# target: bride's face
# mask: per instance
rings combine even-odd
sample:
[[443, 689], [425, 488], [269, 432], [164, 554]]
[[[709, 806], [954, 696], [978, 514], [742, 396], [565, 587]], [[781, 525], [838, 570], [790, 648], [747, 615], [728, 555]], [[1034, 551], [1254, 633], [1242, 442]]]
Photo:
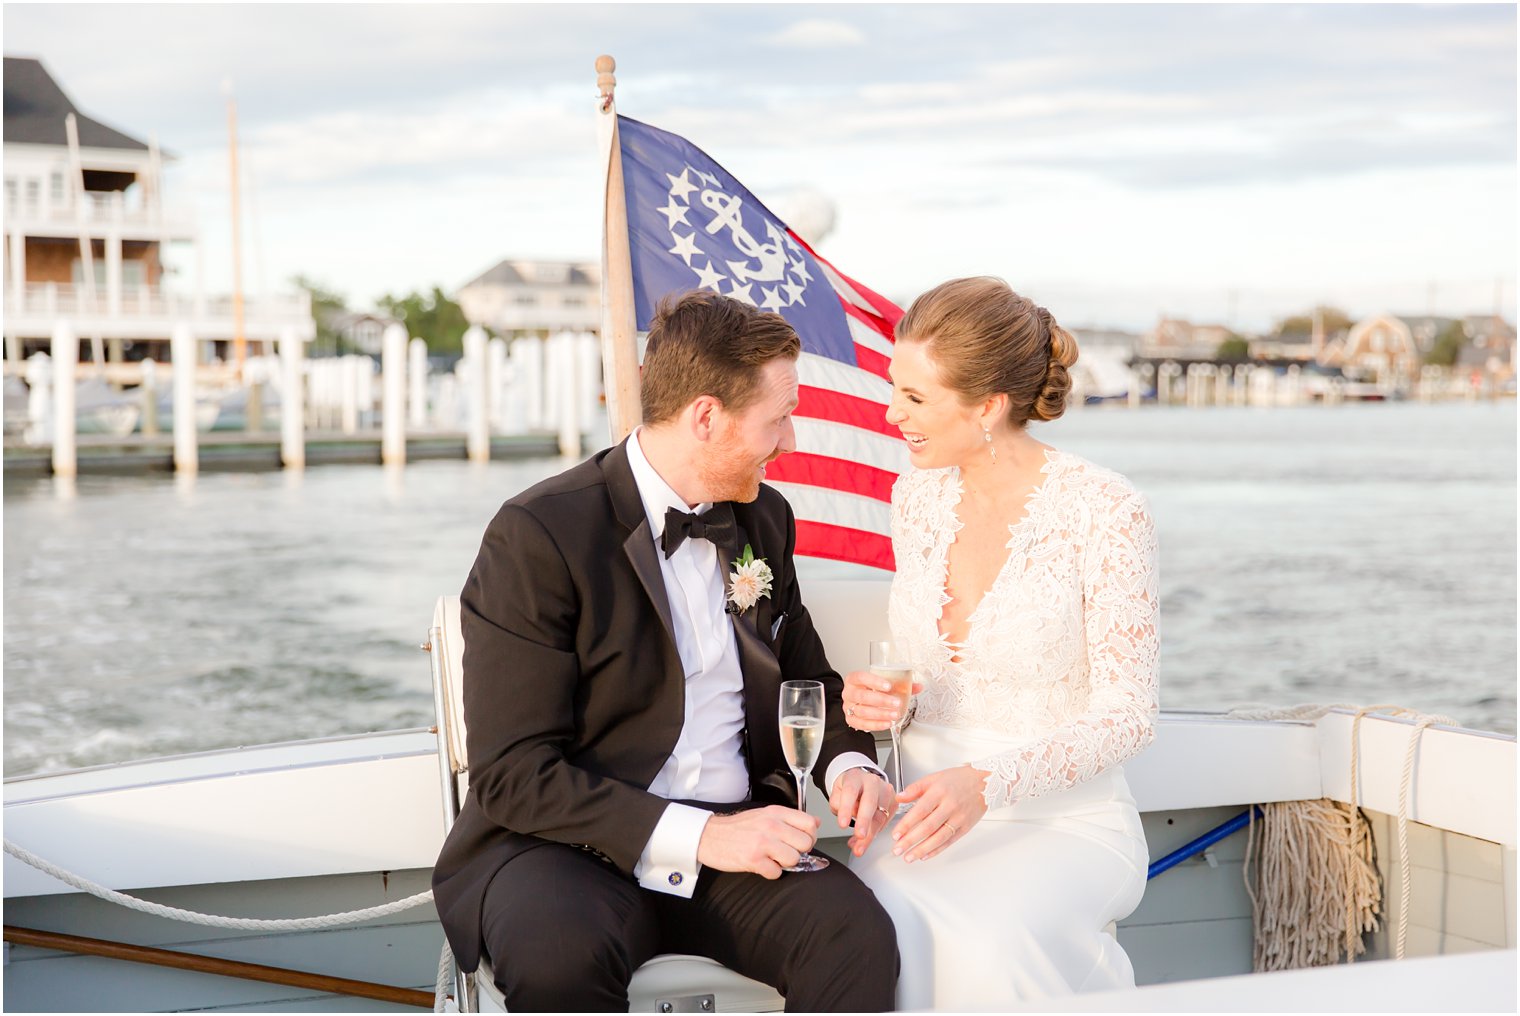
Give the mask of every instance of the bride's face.
[[894, 392], [886, 416], [887, 422], [901, 431], [907, 442], [913, 466], [928, 469], [960, 465], [976, 454], [982, 454], [985, 441], [977, 407], [966, 406], [955, 392], [941, 382], [939, 368], [929, 355], [927, 342], [899, 341], [895, 344], [889, 370]]

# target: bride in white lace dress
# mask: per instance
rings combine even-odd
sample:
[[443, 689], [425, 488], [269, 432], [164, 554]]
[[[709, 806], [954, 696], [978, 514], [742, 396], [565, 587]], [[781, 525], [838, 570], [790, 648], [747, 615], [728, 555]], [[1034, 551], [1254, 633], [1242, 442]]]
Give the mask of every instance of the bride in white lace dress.
[[[1120, 765], [1151, 742], [1158, 703], [1156, 536], [1144, 497], [1121, 475], [1034, 440], [1026, 422], [1055, 419], [1064, 408], [1076, 343], [1047, 313], [994, 279], [964, 279], [945, 284], [919, 297], [900, 324], [891, 369], [894, 392], [888, 419], [908, 440], [915, 468], [896, 481], [891, 520], [897, 568], [890, 599], [891, 632], [912, 663], [918, 695], [911, 724], [902, 736], [906, 812], [853, 866], [895, 920], [901, 957], [898, 1008], [987, 1009], [1044, 997], [1133, 985], [1133, 967], [1108, 929], [1142, 898], [1148, 860], [1144, 834]], [[883, 730], [900, 707], [878, 679], [859, 671], [846, 678], [846, 716], [860, 729]]]

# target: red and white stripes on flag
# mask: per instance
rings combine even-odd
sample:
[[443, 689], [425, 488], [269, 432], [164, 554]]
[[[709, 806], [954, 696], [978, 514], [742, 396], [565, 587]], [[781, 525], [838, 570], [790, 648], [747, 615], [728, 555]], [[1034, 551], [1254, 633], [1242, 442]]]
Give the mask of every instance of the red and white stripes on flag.
[[767, 466], [767, 481], [786, 496], [797, 518], [797, 554], [863, 564], [887, 570], [895, 568], [890, 536], [890, 502], [893, 483], [909, 464], [901, 433], [884, 420], [891, 393], [887, 372], [895, 326], [903, 312], [891, 302], [845, 276], [809, 248], [842, 303], [859, 365], [853, 366], [805, 351], [799, 360], [799, 405], [794, 414], [797, 450]]

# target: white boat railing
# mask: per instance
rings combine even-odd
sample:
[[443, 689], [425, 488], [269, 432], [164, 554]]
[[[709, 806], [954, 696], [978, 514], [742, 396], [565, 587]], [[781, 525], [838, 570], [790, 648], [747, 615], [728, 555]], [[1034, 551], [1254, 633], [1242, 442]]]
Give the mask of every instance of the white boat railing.
[[[239, 749], [5, 781], [6, 836], [41, 856], [117, 890], [432, 866], [444, 836], [435, 737], [426, 729]], [[1128, 781], [1142, 813], [1349, 796], [1350, 717], [1335, 713], [1315, 723], [1229, 720], [1222, 715], [1162, 713], [1155, 744], [1125, 766]], [[1515, 739], [1430, 728], [1423, 733], [1410, 802], [1411, 819], [1515, 848]], [[1399, 774], [1411, 727], [1394, 720], [1371, 716], [1361, 723], [1362, 807], [1397, 815]], [[3, 868], [6, 898], [71, 891], [68, 887], [7, 857]], [[367, 806], [378, 798], [392, 802], [385, 810]], [[107, 857], [97, 847], [108, 841], [116, 849]], [[176, 816], [172, 825], [143, 816]]]

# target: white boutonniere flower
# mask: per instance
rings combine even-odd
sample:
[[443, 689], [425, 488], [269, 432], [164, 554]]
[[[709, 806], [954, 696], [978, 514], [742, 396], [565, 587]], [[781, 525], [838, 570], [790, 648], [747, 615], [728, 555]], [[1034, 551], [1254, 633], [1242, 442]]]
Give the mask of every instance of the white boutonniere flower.
[[741, 556], [732, 563], [733, 570], [730, 576], [730, 589], [728, 597], [728, 611], [738, 615], [752, 608], [760, 598], [768, 596], [772, 590], [773, 573], [763, 558], [755, 558], [750, 545], [746, 544]]

